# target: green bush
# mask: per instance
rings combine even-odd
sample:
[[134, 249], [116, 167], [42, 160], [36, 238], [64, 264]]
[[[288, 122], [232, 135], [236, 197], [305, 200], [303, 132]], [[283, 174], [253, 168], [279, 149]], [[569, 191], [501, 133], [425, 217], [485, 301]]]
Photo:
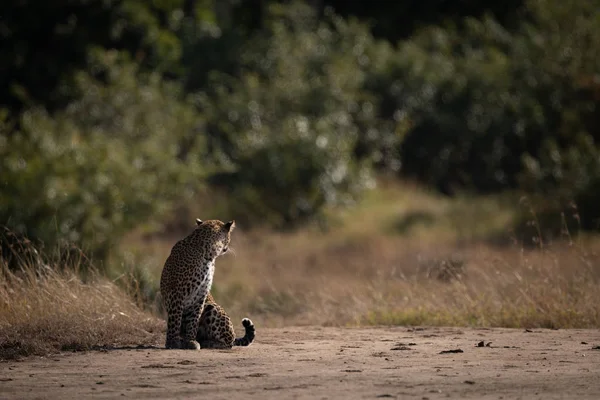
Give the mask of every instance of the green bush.
[[202, 171], [197, 161], [185, 155], [202, 143], [195, 140], [193, 130], [198, 122], [198, 116], [193, 107], [177, 100], [175, 88], [162, 82], [156, 75], [141, 76], [134, 65], [121, 59], [117, 52], [100, 52], [90, 61], [90, 69], [106, 81], [102, 83], [83, 71], [74, 78], [81, 96], [69, 104], [64, 111], [50, 115], [42, 108], [32, 108], [22, 114], [18, 133], [5, 124], [0, 135], [0, 167], [2, 171], [0, 198], [0, 220], [16, 230], [51, 246], [62, 241], [78, 243], [101, 261], [126, 230], [143, 223], [149, 217], [166, 210], [174, 199], [180, 199], [194, 192]]
[[271, 7], [267, 28], [251, 40], [239, 55], [240, 63], [237, 75], [214, 74], [211, 90], [207, 92], [203, 104], [207, 125], [209, 156], [216, 163], [218, 172], [211, 181], [226, 188], [231, 198], [232, 213], [248, 222], [267, 221], [275, 226], [292, 225], [317, 215], [324, 205], [350, 202], [361, 189], [372, 183], [370, 174], [371, 154], [357, 160], [355, 152], [363, 134], [361, 126], [376, 125], [376, 109], [370, 98], [365, 95], [362, 89], [367, 71], [375, 64], [375, 44], [366, 27], [354, 22], [347, 22], [329, 13], [324, 21], [317, 20], [313, 9], [299, 2], [286, 6]]
[[[533, 3], [536, 17], [528, 28], [526, 37], [533, 44], [527, 48], [521, 43], [519, 55], [521, 60], [517, 70], [537, 82], [535, 86], [537, 98], [544, 113], [549, 116], [547, 130], [537, 139], [537, 148], [522, 155], [523, 172], [519, 175], [521, 188], [544, 197], [539, 203], [553, 198], [550, 207], [556, 215], [560, 211], [576, 218], [578, 227], [590, 230], [600, 230], [600, 212], [598, 206], [600, 202], [600, 121], [598, 117], [600, 104], [600, 1], [568, 3], [547, 0]], [[525, 55], [529, 55], [529, 62], [524, 62]]]
[[[557, 189], [560, 180], [569, 186], [566, 159], [583, 147], [597, 155], [600, 126], [594, 116], [600, 104], [595, 78], [600, 70], [600, 14], [597, 1], [567, 3], [556, 0], [540, 0], [528, 2], [529, 22], [524, 22], [514, 31], [508, 31], [490, 18], [467, 20], [462, 29], [435, 27], [424, 28], [410, 40], [400, 43], [398, 51], [381, 70], [370, 77], [371, 88], [382, 94], [381, 109], [384, 117], [398, 121], [405, 129], [405, 136], [400, 148], [403, 174], [417, 178], [447, 193], [465, 188], [485, 192], [516, 188], [531, 189], [546, 185], [552, 191]], [[580, 161], [575, 161], [579, 170], [593, 171], [594, 167], [584, 167], [586, 157], [583, 153]], [[557, 154], [562, 166], [557, 169]]]

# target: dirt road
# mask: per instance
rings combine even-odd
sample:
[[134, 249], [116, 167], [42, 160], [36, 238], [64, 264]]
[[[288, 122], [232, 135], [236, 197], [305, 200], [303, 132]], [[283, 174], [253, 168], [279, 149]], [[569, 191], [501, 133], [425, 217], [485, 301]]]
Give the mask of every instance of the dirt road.
[[[600, 345], [600, 332], [596, 330], [532, 330], [435, 328], [399, 328], [356, 329], [318, 328], [266, 329], [257, 331], [257, 340], [252, 346], [228, 351], [214, 350], [189, 351], [154, 349], [122, 349], [62, 355], [0, 364], [0, 399], [154, 398], [199, 398], [226, 399], [300, 398], [304, 399], [371, 398], [443, 399], [453, 398], [502, 399], [532, 398], [547, 399], [600, 399], [600, 350], [593, 348]], [[441, 353], [449, 350], [458, 352]]]

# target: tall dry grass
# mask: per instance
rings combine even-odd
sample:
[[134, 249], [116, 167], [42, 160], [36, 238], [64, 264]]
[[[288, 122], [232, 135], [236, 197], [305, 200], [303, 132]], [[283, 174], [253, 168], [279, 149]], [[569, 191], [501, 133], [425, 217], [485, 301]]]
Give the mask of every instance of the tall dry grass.
[[102, 346], [142, 345], [157, 344], [164, 328], [164, 322], [139, 308], [127, 293], [113, 283], [90, 269], [84, 274], [76, 268], [64, 268], [43, 262], [38, 258], [20, 259], [11, 271], [7, 263], [0, 257], [0, 359], [9, 359], [32, 355], [42, 355], [59, 351], [86, 350]]
[[366, 236], [319, 245], [317, 237], [305, 238], [295, 236], [274, 238], [266, 241], [252, 236], [240, 240], [237, 258], [221, 261], [215, 278], [216, 298], [239, 318], [247, 314], [263, 325], [310, 324], [341, 325], [374, 324], [444, 325], [563, 328], [600, 326], [600, 260], [598, 252], [573, 245], [556, 244], [543, 250], [528, 250], [515, 248], [499, 249], [484, 245], [475, 245], [466, 247], [438, 246], [385, 236]]
[[[573, 239], [567, 230], [562, 240], [538, 242], [538, 247], [528, 247], [516, 242], [510, 245], [494, 245], [485, 238], [496, 237], [510, 219], [510, 213], [501, 202], [491, 199], [444, 199], [410, 188], [382, 188], [355, 209], [332, 212], [332, 223], [327, 230], [311, 227], [285, 234], [264, 230], [246, 231], [242, 225], [234, 232], [232, 246], [234, 252], [218, 259], [212, 293], [236, 322], [249, 316], [259, 328], [292, 325], [436, 325], [571, 328], [600, 327], [600, 237], [580, 235]], [[165, 316], [158, 291], [160, 272], [173, 244], [194, 227], [192, 219], [188, 230], [159, 235], [134, 234], [122, 244], [123, 257], [110, 263], [112, 280], [91, 271], [86, 274], [60, 263], [38, 263], [36, 256], [21, 261], [21, 267], [10, 272], [5, 262], [0, 269], [0, 358], [108, 346], [161, 343]], [[213, 217], [208, 213], [197, 216], [206, 219]]]
[[[247, 315], [259, 326], [281, 326], [295, 324], [342, 325], [378, 324], [443, 325], [564, 328], [575, 327], [600, 327], [600, 239], [583, 235], [574, 240], [567, 231], [563, 239], [528, 248], [517, 241], [511, 244], [494, 245], [487, 237], [511, 236], [506, 228], [511, 213], [502, 203], [491, 199], [445, 199], [410, 188], [391, 187], [380, 190], [356, 208], [333, 213], [334, 222], [326, 232], [315, 228], [284, 234], [258, 230], [247, 232], [240, 226], [234, 234], [232, 246], [236, 253], [218, 259], [213, 289], [214, 296], [237, 321]], [[149, 277], [157, 277], [173, 243], [187, 232], [181, 232], [179, 236], [157, 237], [147, 240], [132, 240], [126, 248], [143, 260]]]

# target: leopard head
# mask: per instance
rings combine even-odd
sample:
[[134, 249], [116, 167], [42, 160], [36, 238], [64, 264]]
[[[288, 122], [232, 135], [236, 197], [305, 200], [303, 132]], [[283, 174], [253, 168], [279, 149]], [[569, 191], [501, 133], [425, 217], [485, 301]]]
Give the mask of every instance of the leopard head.
[[209, 220], [203, 221], [200, 219], [196, 219], [195, 235], [198, 235], [208, 247], [207, 249], [215, 258], [228, 252], [231, 239], [231, 233], [235, 227], [235, 221], [224, 222], [217, 220]]

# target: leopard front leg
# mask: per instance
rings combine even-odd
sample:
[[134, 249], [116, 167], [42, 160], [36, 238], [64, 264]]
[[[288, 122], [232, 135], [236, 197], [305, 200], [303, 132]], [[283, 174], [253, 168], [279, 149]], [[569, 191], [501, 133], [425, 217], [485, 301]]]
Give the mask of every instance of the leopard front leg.
[[205, 297], [197, 304], [193, 304], [184, 310], [181, 326], [181, 335], [183, 339], [183, 344], [182, 348], [189, 349], [193, 349], [197, 350], [202, 348], [196, 339], [201, 313], [205, 302]]
[[167, 327], [166, 343], [165, 346], [168, 349], [177, 349], [181, 348], [181, 338], [180, 334], [182, 319], [183, 308], [181, 304], [178, 304], [167, 307], [168, 318]]

